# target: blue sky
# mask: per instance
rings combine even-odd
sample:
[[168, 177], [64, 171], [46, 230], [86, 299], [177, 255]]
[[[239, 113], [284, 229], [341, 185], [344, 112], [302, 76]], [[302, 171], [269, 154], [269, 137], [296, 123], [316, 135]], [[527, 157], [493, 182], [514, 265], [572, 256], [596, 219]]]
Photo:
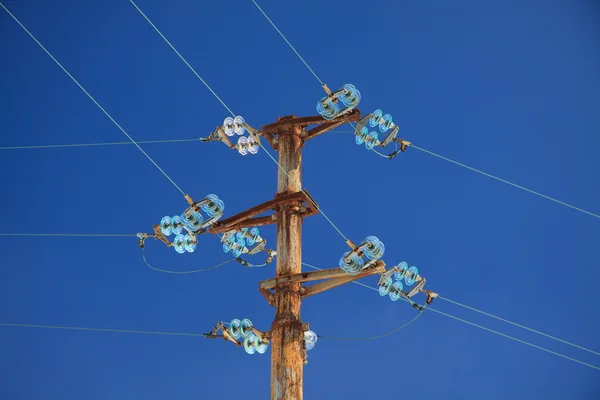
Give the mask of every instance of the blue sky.
[[[448, 2], [373, 2], [308, 0], [301, 3], [262, 1], [261, 5], [317, 73], [332, 89], [351, 82], [361, 91], [363, 114], [379, 108], [392, 114], [402, 136], [421, 147], [596, 213], [599, 207], [600, 10], [594, 1]], [[390, 162], [356, 145], [351, 135], [329, 133], [305, 145], [303, 184], [344, 234], [356, 241], [375, 234], [385, 243], [387, 265], [405, 261], [418, 267], [432, 289], [445, 296], [592, 349], [600, 350], [597, 288], [600, 228], [598, 219], [506, 185], [411, 148]], [[152, 271], [144, 265], [135, 237], [96, 238], [0, 237], [0, 322], [180, 332], [206, 332], [218, 321], [249, 317], [259, 329], [268, 330], [274, 314], [257, 290], [257, 281], [274, 276], [274, 266], [253, 271], [232, 263], [209, 273], [175, 276]], [[357, 399], [404, 395], [456, 399], [506, 398], [593, 399], [600, 395], [599, 372], [428, 311], [413, 324], [388, 338], [364, 342], [319, 340], [304, 371], [304, 398]], [[2, 327], [1, 398], [14, 399], [238, 398], [261, 399], [269, 395], [270, 354], [252, 356], [228, 343], [198, 338]], [[12, 0], [4, 3], [136, 140], [183, 139], [207, 136], [229, 114], [127, 1], [49, 2]], [[177, 215], [187, 206], [182, 196], [133, 145], [0, 151], [2, 233], [99, 233], [132, 234], [149, 230], [164, 215]], [[140, 0], [138, 4], [235, 113], [257, 128], [284, 115], [315, 115], [314, 103], [324, 95], [318, 83], [249, 0], [206, 2]], [[0, 146], [111, 142], [128, 140], [3, 10], [0, 16]], [[218, 143], [191, 142], [142, 146], [182, 189], [197, 199], [214, 192], [225, 201], [228, 216], [271, 198], [276, 190], [276, 167], [264, 152], [244, 157]], [[413, 319], [416, 310], [355, 285], [348, 285], [305, 300], [301, 316], [319, 334], [333, 336], [370, 336], [388, 331]], [[332, 269], [347, 246], [323, 217], [315, 216], [304, 221], [303, 261]], [[212, 266], [227, 259], [216, 237], [203, 237], [194, 254], [180, 255], [152, 240], [146, 254], [153, 266], [181, 271]], [[598, 357], [437, 300], [434, 308], [598, 366]], [[275, 244], [273, 227], [261, 230], [270, 244]], [[363, 281], [375, 286], [375, 277]]]

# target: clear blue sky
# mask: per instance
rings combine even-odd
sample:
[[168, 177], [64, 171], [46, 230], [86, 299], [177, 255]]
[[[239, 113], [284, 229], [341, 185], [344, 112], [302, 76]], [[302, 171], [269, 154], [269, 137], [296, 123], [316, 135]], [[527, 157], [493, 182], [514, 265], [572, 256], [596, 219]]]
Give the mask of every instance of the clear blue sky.
[[[333, 89], [352, 82], [362, 93], [361, 111], [381, 109], [392, 114], [404, 137], [422, 147], [596, 213], [600, 212], [600, 73], [600, 8], [595, 1], [425, 1], [330, 1], [278, 2], [265, 0], [260, 3], [323, 80]], [[411, 148], [390, 162], [355, 145], [351, 135], [329, 134], [305, 145], [304, 185], [345, 234], [356, 241], [375, 234], [386, 244], [385, 262], [390, 266], [404, 260], [419, 267], [429, 286], [440, 294], [599, 351], [600, 220], [495, 181]], [[257, 290], [257, 281], [274, 276], [274, 266], [252, 271], [233, 263], [209, 273], [175, 276], [152, 271], [144, 266], [135, 238], [48, 238], [0, 237], [0, 322], [205, 333], [218, 321], [249, 317], [259, 329], [268, 330], [274, 314]], [[432, 313], [427, 313], [409, 327], [388, 338], [366, 342], [319, 341], [310, 354], [304, 377], [306, 399], [371, 399], [395, 396], [453, 399], [597, 399], [600, 394], [600, 372]], [[269, 397], [270, 353], [252, 356], [228, 343], [196, 338], [0, 327], [0, 399], [185, 399], [189, 398], [262, 399]], [[127, 1], [55, 2], [10, 0], [5, 4], [136, 140], [195, 138], [209, 134], [228, 113]], [[0, 151], [1, 233], [147, 233], [162, 216], [181, 213], [186, 201], [134, 146]], [[249, 0], [203, 2], [140, 0], [139, 5], [235, 113], [257, 128], [285, 114], [315, 115], [314, 103], [324, 95], [318, 83]], [[125, 137], [4, 11], [0, 11], [0, 146], [125, 141]], [[147, 144], [144, 148], [182, 188], [196, 199], [213, 192], [225, 201], [227, 216], [271, 198], [276, 190], [276, 167], [264, 153], [243, 157], [219, 143]], [[414, 317], [416, 310], [354, 284], [305, 300], [301, 316], [319, 335], [374, 336], [403, 324]], [[303, 260], [323, 268], [335, 267], [346, 245], [324, 218], [315, 215], [304, 223]], [[146, 252], [153, 266], [181, 270], [209, 267], [227, 259], [216, 237], [203, 237], [195, 253], [180, 255], [152, 240]], [[600, 358], [439, 301], [435, 308], [599, 366]], [[274, 244], [274, 228], [266, 228], [263, 235]]]

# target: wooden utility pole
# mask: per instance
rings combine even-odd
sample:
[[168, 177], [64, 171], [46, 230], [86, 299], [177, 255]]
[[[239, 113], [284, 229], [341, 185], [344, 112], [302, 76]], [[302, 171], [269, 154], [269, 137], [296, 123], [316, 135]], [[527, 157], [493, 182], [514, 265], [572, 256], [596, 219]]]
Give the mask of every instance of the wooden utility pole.
[[[271, 400], [302, 400], [303, 370], [304, 359], [302, 323], [300, 319], [301, 293], [301, 282], [286, 282], [276, 285], [273, 300], [275, 311], [275, 318], [271, 330], [272, 355], [271, 360]], [[276, 212], [277, 222], [277, 252], [276, 277], [301, 273], [302, 258], [302, 216], [300, 212], [302, 203], [298, 201], [280, 206]], [[278, 137], [279, 163], [282, 168], [278, 168], [278, 196], [302, 191], [301, 169], [303, 140], [301, 136], [302, 128], [296, 125], [290, 125], [280, 129]]]

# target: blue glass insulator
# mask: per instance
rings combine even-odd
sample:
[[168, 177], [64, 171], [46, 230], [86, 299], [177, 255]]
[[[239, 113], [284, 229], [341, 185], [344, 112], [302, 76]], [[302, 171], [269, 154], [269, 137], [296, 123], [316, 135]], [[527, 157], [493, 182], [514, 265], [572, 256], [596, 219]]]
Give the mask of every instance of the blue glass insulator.
[[245, 338], [244, 343], [244, 347], [245, 351], [249, 354], [253, 354], [256, 352], [256, 348], [254, 344], [257, 337], [253, 334], [251, 334], [251, 336]]
[[173, 232], [172, 220], [169, 216], [165, 216], [161, 219], [160, 224], [160, 229], [162, 233], [166, 236], [170, 236]]
[[222, 126], [223, 130], [227, 136], [233, 136], [234, 134], [234, 119], [231, 117], [227, 117], [224, 121]]
[[233, 129], [236, 134], [240, 135], [244, 134], [245, 130], [245, 126], [244, 125], [245, 121], [243, 117], [239, 116], [236, 116], [233, 121]]
[[332, 99], [328, 97], [323, 97], [317, 104], [317, 109], [318, 113], [326, 119], [332, 119], [336, 117], [339, 113], [339, 106]]
[[379, 128], [382, 133], [386, 132], [393, 126], [392, 117], [390, 114], [385, 114], [382, 118], [379, 124]]
[[396, 271], [394, 274], [396, 280], [401, 281], [403, 280], [408, 269], [408, 265], [407, 263], [403, 261], [404, 262], [399, 263], [397, 267], [398, 267], [399, 271]]
[[184, 246], [186, 251], [191, 252], [189, 253], [194, 252], [197, 246], [197, 238], [193, 237], [188, 234], [187, 233], [184, 237]]
[[235, 236], [231, 235], [223, 244], [223, 249], [225, 253], [229, 252], [232, 248], [236, 242]]
[[369, 133], [365, 139], [365, 146], [368, 150], [372, 150], [375, 146], [376, 145], [378, 140], [378, 133], [373, 131]]
[[259, 150], [259, 145], [255, 139], [255, 138], [251, 136], [249, 137], [248, 138], [248, 151], [252, 154], [257, 154], [257, 153]]
[[363, 127], [355, 137], [355, 140], [357, 145], [361, 145], [365, 140], [369, 133], [368, 129], [367, 127]]
[[365, 237], [364, 242], [368, 244], [362, 249], [364, 256], [370, 260], [376, 260], [380, 259], [383, 255], [385, 251], [385, 246], [376, 236], [370, 236], [366, 238]]
[[256, 227], [255, 227], [251, 229], [247, 237], [247, 242], [249, 246], [251, 246], [255, 244], [260, 237], [259, 234], [259, 229]]
[[175, 238], [173, 242], [173, 246], [176, 251], [181, 254], [185, 253], [186, 249], [185, 248], [185, 240], [184, 236], [179, 234]]
[[260, 338], [256, 337], [256, 338], [254, 342], [254, 346], [259, 354], [264, 354], [266, 351], [268, 347], [268, 344], [263, 342]]
[[224, 204], [215, 194], [211, 194], [206, 197], [208, 201], [208, 203], [201, 205], [201, 209], [206, 212], [209, 217], [213, 217], [223, 213], [224, 209]]
[[397, 301], [401, 296], [401, 292], [403, 288], [402, 282], [398, 281], [396, 281], [392, 286], [392, 288], [389, 293], [390, 299], [393, 301]]
[[232, 246], [232, 253], [235, 258], [240, 257], [244, 252], [245, 247], [245, 243], [244, 240], [238, 240]]
[[337, 97], [347, 107], [356, 107], [359, 103], [361, 99], [361, 93], [353, 86], [355, 85], [347, 84], [343, 86], [343, 90], [344, 90], [342, 94]]
[[315, 345], [318, 339], [318, 337], [315, 332], [314, 332], [310, 330], [304, 332], [304, 336], [305, 346], [306, 350], [309, 351], [314, 348]]
[[236, 239], [239, 240], [245, 240], [246, 236], [247, 238], [247, 233], [249, 230], [249, 228], [242, 228], [241, 230], [236, 233]]
[[176, 235], [182, 234], [181, 233], [183, 229], [183, 223], [180, 217], [181, 216], [173, 216], [171, 219], [172, 229], [172, 233]]
[[180, 217], [186, 227], [193, 231], [199, 229], [204, 221], [204, 220], [203, 216], [199, 213], [197, 212], [193, 212], [188, 215], [184, 213], [182, 213], [181, 217]]
[[389, 293], [392, 286], [392, 281], [391, 277], [389, 278], [380, 284], [379, 289], [379, 293], [381, 296], [385, 296]]
[[[348, 251], [340, 258], [339, 263], [339, 267], [349, 275], [356, 275], [362, 271], [364, 266], [364, 262], [362, 258], [355, 254], [350, 255], [351, 251]], [[346, 258], [349, 256], [348, 261]]]
[[381, 109], [377, 109], [372, 113], [372, 117], [369, 119], [369, 123], [371, 127], [375, 127], [379, 125], [382, 117], [383, 113]]
[[241, 337], [245, 338], [249, 338], [250, 336], [254, 335], [252, 331], [252, 330], [249, 329], [253, 326], [251, 321], [248, 319], [243, 319], [240, 324], [240, 333]]
[[241, 325], [241, 323], [239, 319], [233, 319], [230, 323], [228, 330], [229, 334], [235, 339], [239, 339], [241, 335], [240, 329]]
[[416, 280], [418, 273], [418, 268], [415, 266], [411, 266], [408, 270], [405, 277], [405, 282], [407, 286], [412, 286], [416, 281]]
[[241, 137], [238, 139], [237, 146], [238, 152], [242, 155], [247, 155], [248, 153], [248, 141], [246, 137]]

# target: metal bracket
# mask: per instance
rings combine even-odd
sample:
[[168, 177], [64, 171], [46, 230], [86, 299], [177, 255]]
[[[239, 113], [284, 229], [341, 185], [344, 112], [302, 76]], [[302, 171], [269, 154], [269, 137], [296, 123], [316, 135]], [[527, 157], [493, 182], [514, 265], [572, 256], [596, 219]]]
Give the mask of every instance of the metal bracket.
[[292, 203], [304, 204], [306, 211], [302, 216], [305, 217], [317, 214], [318, 210], [312, 204], [316, 204], [306, 190], [281, 195], [281, 194], [272, 199], [226, 219], [220, 221], [212, 226], [211, 233], [224, 233], [233, 230], [237, 230], [248, 227], [260, 226], [272, 224], [276, 223], [275, 214], [261, 217], [255, 217], [270, 210], [276, 211], [277, 207]]
[[301, 286], [300, 294], [303, 299], [348, 283], [352, 282], [367, 276], [378, 274], [382, 274], [385, 270], [385, 264], [381, 259], [364, 268], [358, 275], [349, 275], [340, 268], [299, 273], [297, 274], [285, 275], [259, 282], [259, 289], [269, 304], [273, 306], [273, 301], [274, 293], [270, 290], [282, 290], [277, 288], [278, 285], [309, 282], [318, 280], [323, 281], [307, 287]]

